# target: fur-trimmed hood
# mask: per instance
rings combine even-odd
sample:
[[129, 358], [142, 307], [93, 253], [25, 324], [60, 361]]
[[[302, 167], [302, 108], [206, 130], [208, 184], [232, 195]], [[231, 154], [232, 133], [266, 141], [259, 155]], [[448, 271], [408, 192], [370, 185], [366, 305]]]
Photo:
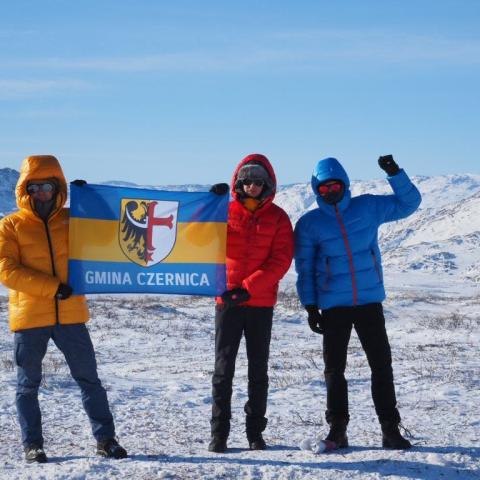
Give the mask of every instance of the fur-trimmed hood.
[[266, 203], [271, 203], [275, 196], [277, 184], [275, 174], [272, 166], [267, 157], [261, 154], [250, 154], [245, 157], [237, 166], [232, 177], [231, 186], [232, 197], [236, 200], [242, 201], [243, 197], [242, 195], [243, 189], [238, 183], [238, 173], [241, 168], [248, 164], [257, 164], [262, 166], [267, 171], [269, 178], [266, 182], [261, 195], [259, 198], [262, 202], [262, 205]]

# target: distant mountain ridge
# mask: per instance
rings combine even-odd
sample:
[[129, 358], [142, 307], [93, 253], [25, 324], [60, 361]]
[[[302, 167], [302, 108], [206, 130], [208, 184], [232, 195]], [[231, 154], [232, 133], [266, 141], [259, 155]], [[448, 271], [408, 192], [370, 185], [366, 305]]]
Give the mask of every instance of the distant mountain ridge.
[[[386, 269], [390, 272], [422, 272], [445, 276], [449, 280], [480, 284], [480, 174], [455, 174], [429, 177], [417, 176], [412, 178], [422, 193], [422, 204], [419, 210], [406, 219], [383, 225], [380, 230], [379, 239]], [[303, 213], [317, 206], [316, 199], [309, 184], [292, 184], [279, 186], [275, 202], [286, 210], [294, 224]], [[0, 217], [16, 209], [14, 191], [20, 173], [9, 168], [0, 169]], [[386, 194], [392, 192], [388, 183], [385, 179], [364, 181], [351, 181], [352, 196], [365, 193]], [[186, 185], [140, 186], [144, 188], [193, 191], [208, 190], [209, 186], [194, 184]], [[110, 181], [105, 184], [133, 187], [141, 187], [130, 182]]]
[[0, 217], [1, 217], [12, 211], [16, 208], [15, 193], [15, 187], [19, 177], [19, 172], [13, 169], [8, 168], [0, 169]]

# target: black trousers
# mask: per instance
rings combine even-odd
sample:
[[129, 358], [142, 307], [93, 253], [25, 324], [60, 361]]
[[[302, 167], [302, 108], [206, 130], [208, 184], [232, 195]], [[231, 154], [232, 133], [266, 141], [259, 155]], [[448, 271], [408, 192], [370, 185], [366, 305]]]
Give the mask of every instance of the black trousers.
[[376, 412], [381, 423], [387, 421], [400, 422], [400, 416], [397, 409], [392, 367], [391, 351], [386, 331], [382, 303], [373, 303], [365, 305], [350, 307], [337, 307], [321, 311], [324, 317], [323, 353], [325, 368], [324, 372], [327, 391], [327, 402], [326, 419], [329, 424], [338, 419], [349, 419], [348, 388], [344, 374], [346, 366], [347, 350], [353, 326], [355, 328], [371, 369], [371, 391]]
[[267, 422], [265, 416], [267, 404], [268, 384], [268, 365], [273, 313], [273, 307], [226, 307], [220, 304], [216, 307], [215, 326], [215, 367], [212, 382], [212, 408], [211, 429], [212, 435], [227, 438], [230, 430], [232, 385], [235, 369], [235, 363], [241, 338], [245, 335], [247, 357], [248, 361], [248, 400], [243, 408], [246, 414], [246, 429], [247, 437], [252, 440], [265, 429]]

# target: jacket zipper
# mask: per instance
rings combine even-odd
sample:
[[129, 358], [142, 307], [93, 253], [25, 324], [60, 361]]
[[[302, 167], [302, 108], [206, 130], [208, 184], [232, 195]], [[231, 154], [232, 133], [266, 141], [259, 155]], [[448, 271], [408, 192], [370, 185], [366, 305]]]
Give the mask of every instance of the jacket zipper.
[[[257, 224], [257, 219], [255, 216], [255, 212], [251, 212], [251, 216], [248, 221], [248, 240], [247, 242], [249, 246], [253, 235]], [[245, 269], [242, 276], [244, 278], [248, 277], [247, 276], [248, 267], [251, 248], [247, 248], [245, 257], [244, 266]], [[241, 304], [247, 307], [249, 304], [249, 300]]]
[[339, 224], [346, 250], [348, 258], [352, 284], [353, 301], [353, 305], [357, 305], [358, 299], [358, 292], [353, 259], [353, 255], [349, 243], [346, 229], [337, 206], [336, 203], [334, 207], [335, 209], [336, 216]]
[[[43, 220], [46, 232], [49, 249], [50, 256], [53, 276], [56, 276], [56, 272], [53, 253], [53, 249], [49, 230], [48, 225], [48, 218], [47, 220]], [[55, 298], [55, 310], [56, 324], [59, 324], [59, 315], [58, 300], [55, 295], [54, 300]]]
[[[253, 212], [249, 221], [248, 244], [251, 245], [252, 243], [252, 238], [254, 235], [256, 227], [257, 221], [256, 216], [255, 218], [255, 213]], [[246, 270], [244, 272], [243, 277], [246, 278], [247, 276], [249, 260], [251, 248], [247, 248], [247, 252], [244, 265]]]

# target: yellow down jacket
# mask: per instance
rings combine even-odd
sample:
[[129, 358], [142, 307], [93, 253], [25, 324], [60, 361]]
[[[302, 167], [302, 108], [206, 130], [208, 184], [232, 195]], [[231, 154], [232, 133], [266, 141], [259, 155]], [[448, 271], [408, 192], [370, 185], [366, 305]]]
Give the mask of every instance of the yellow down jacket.
[[[68, 234], [69, 210], [63, 207], [67, 197], [67, 184], [58, 160], [54, 156], [46, 155], [27, 157], [22, 163], [19, 179], [16, 186], [16, 200], [19, 210], [3, 218], [0, 222], [0, 280], [9, 290], [9, 313], [10, 329], [14, 331], [63, 324], [85, 323], [89, 317], [85, 296], [74, 295], [65, 300], [56, 300], [55, 295], [60, 283], [67, 283], [68, 265]], [[59, 186], [55, 205], [46, 223], [37, 215], [26, 189], [28, 182], [54, 178]]]

